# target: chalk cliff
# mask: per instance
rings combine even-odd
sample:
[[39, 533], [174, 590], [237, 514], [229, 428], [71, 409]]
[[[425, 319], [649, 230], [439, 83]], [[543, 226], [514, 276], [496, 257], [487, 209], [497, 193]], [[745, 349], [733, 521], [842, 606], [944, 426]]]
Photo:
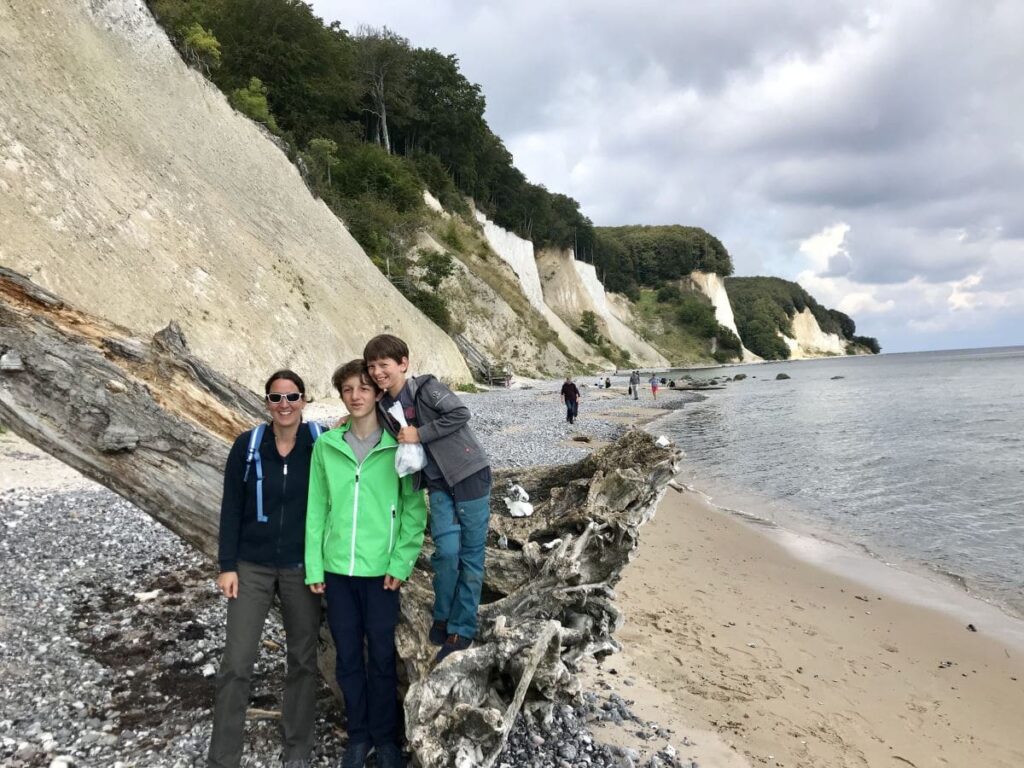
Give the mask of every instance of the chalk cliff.
[[616, 314], [616, 308], [622, 303], [610, 301], [593, 265], [575, 259], [570, 249], [541, 249], [536, 262], [540, 268], [545, 302], [563, 319], [573, 324], [578, 324], [583, 312], [588, 311], [595, 313], [602, 334], [612, 343], [629, 352], [633, 363], [644, 366], [668, 366], [669, 362], [664, 356], [645, 341]]
[[255, 124], [234, 112], [220, 92], [183, 64], [141, 0], [42, 0], [0, 5], [0, 261], [84, 309], [143, 333], [152, 333], [174, 319], [180, 323], [195, 354], [254, 389], [272, 369], [289, 365], [308, 378], [314, 393], [325, 394], [334, 365], [358, 355], [369, 335], [391, 330], [411, 343], [415, 370], [430, 370], [450, 380], [467, 381], [471, 375], [453, 342], [414, 307], [382, 276], [337, 218], [307, 190], [293, 164]]
[[[739, 332], [737, 328], [731, 303], [722, 277], [716, 273], [693, 271], [689, 277], [691, 283], [710, 300], [715, 310], [715, 315], [719, 324], [729, 329], [739, 337]], [[742, 345], [742, 362], [756, 362], [762, 359]]]
[[791, 318], [791, 322], [793, 333], [792, 337], [779, 333], [790, 349], [790, 359], [802, 359], [835, 355], [845, 355], [848, 342], [836, 334], [823, 331], [810, 309], [805, 307], [802, 311], [795, 313]]
[[493, 223], [481, 211], [475, 211], [476, 220], [480, 223], [486, 241], [490, 247], [513, 271], [518, 277], [522, 291], [530, 303], [551, 327], [571, 355], [584, 362], [605, 366], [612, 364], [579, 336], [551, 306], [546, 302], [532, 242], [519, 237]]

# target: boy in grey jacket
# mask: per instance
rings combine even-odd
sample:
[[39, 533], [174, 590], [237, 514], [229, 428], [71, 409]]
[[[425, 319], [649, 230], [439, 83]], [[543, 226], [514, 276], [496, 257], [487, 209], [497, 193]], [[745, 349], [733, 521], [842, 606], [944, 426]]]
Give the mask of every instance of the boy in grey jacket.
[[[484, 555], [490, 510], [491, 472], [488, 457], [469, 426], [470, 411], [450, 389], [430, 374], [407, 379], [409, 351], [404, 341], [390, 334], [383, 334], [370, 339], [363, 352], [371, 378], [385, 391], [379, 405], [385, 421], [400, 443], [422, 443], [427, 456], [427, 463], [420, 476], [420, 487], [427, 487], [430, 505], [429, 524], [435, 551], [431, 557], [435, 598], [430, 640], [441, 647], [437, 655], [438, 662], [451, 653], [469, 648], [477, 631], [477, 615], [483, 583]], [[408, 426], [400, 429], [387, 411], [396, 401], [401, 404]]]

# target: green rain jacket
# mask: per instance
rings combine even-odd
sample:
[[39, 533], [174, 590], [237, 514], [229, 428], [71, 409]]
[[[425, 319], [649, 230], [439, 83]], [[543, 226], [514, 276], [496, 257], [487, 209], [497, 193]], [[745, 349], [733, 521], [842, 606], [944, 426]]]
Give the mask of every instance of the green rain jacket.
[[305, 584], [324, 583], [324, 571], [346, 576], [375, 577], [388, 575], [406, 582], [410, 576], [422, 546], [427, 516], [423, 491], [414, 490], [413, 477], [399, 478], [395, 470], [396, 440], [385, 429], [379, 442], [360, 464], [344, 438], [350, 423], [322, 434], [316, 442], [311, 461], [305, 539]]

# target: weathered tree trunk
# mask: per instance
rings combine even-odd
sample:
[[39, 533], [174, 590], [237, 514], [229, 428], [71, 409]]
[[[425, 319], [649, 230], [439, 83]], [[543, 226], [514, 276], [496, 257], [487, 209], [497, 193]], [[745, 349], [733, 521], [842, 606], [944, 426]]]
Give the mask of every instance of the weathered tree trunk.
[[[675, 452], [657, 447], [648, 435], [634, 431], [576, 464], [514, 472], [537, 509], [532, 518], [510, 519], [500, 504], [493, 506], [478, 644], [436, 666], [427, 636], [432, 598], [425, 551], [409, 584], [404, 587], [397, 643], [404, 671], [406, 733], [420, 766], [493, 766], [517, 713], [524, 709], [537, 718], [550, 713], [552, 704], [579, 695], [575, 670], [582, 659], [618, 649], [612, 634], [621, 622], [612, 589], [638, 546], [638, 528], [649, 519], [674, 470]], [[127, 330], [77, 311], [22, 277], [0, 267], [0, 419], [31, 442], [122, 495], [207, 554], [215, 554], [222, 469], [231, 439], [257, 421], [264, 413], [258, 398], [191, 356], [174, 324], [148, 342], [137, 339]], [[514, 473], [495, 473], [499, 490]], [[334, 659], [329, 646], [323, 659]]]

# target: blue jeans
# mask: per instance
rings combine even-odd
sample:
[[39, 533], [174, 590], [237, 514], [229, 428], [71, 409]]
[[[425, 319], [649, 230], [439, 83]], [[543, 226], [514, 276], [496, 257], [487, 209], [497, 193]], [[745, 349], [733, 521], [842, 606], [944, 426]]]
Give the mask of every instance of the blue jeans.
[[345, 700], [349, 744], [399, 744], [397, 675], [395, 637], [400, 607], [399, 591], [384, 590], [382, 577], [349, 577], [327, 572], [325, 576], [328, 623], [336, 646], [336, 678]]
[[485, 547], [490, 511], [490, 495], [471, 500], [455, 502], [450, 493], [434, 490], [429, 493], [430, 509], [429, 520], [431, 535], [435, 547], [431, 560], [434, 573], [433, 584], [435, 597], [433, 613], [434, 621], [447, 621], [447, 633], [474, 639], [477, 629], [477, 615], [483, 584]]

